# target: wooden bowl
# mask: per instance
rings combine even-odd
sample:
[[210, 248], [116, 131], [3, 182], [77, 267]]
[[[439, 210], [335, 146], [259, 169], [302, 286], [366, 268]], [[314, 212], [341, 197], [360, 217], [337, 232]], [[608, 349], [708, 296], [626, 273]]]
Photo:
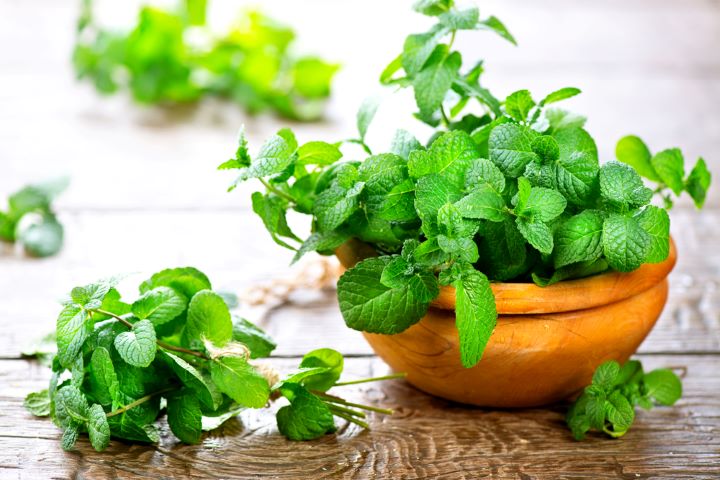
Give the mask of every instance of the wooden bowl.
[[[651, 330], [664, 308], [668, 292], [667, 276], [676, 263], [676, 249], [671, 239], [669, 257], [661, 263], [644, 265], [630, 273], [611, 272], [577, 280], [564, 281], [545, 288], [526, 283], [492, 283], [499, 316], [497, 324], [480, 362], [468, 370], [461, 365], [458, 334], [455, 324], [455, 293], [453, 287], [443, 287], [427, 313], [417, 324], [396, 335], [363, 334], [374, 350], [393, 370], [407, 373], [407, 381], [419, 389], [442, 398], [473, 405], [496, 407], [528, 407], [550, 404], [573, 396], [590, 383], [595, 367], [608, 360], [627, 361]], [[369, 246], [351, 240], [335, 252], [344, 267], [349, 268], [362, 259], [376, 254]]]

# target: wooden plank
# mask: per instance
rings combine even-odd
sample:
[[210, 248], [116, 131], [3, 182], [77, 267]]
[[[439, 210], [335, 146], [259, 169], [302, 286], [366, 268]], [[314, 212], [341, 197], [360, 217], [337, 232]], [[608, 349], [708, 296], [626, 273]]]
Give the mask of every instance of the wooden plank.
[[[720, 474], [720, 371], [716, 367], [720, 357], [705, 355], [657, 356], [644, 354], [641, 358], [648, 368], [668, 366], [685, 368], [684, 397], [674, 408], [659, 408], [649, 412], [639, 412], [635, 425], [625, 437], [616, 441], [594, 435], [584, 442], [573, 442], [563, 422], [563, 407], [500, 411], [464, 407], [420, 393], [401, 381], [352, 388], [350, 398], [397, 409], [394, 416], [370, 419], [373, 429], [367, 433], [341, 426], [339, 433], [313, 442], [295, 443], [284, 440], [276, 431], [272, 412], [245, 412], [240, 423], [234, 421], [206, 437], [200, 446], [186, 446], [172, 440], [163, 422], [163, 438], [158, 446], [129, 445], [115, 440], [105, 453], [96, 454], [82, 438], [73, 453], [60, 451], [58, 430], [47, 420], [33, 418], [22, 411], [21, 398], [26, 392], [44, 387], [49, 371], [28, 361], [0, 361], [2, 384], [0, 428], [0, 478], [151, 478], [246, 478], [257, 476], [292, 478], [310, 474], [319, 478], [462, 478], [492, 475], [498, 478], [543, 478], [553, 471], [553, 478], [709, 478]], [[374, 358], [348, 359], [346, 370], [350, 377], [385, 373], [387, 368]], [[274, 361], [281, 368], [287, 368], [298, 360]]]

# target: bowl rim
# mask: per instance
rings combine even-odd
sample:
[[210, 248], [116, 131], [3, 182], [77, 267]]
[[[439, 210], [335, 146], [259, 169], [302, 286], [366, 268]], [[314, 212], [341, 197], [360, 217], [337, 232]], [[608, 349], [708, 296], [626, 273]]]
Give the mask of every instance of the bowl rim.
[[[668, 257], [660, 263], [645, 263], [635, 270], [627, 273], [612, 271], [579, 279], [567, 280], [545, 287], [541, 287], [533, 283], [492, 282], [491, 287], [495, 297], [498, 315], [509, 314], [513, 315], [557, 313], [588, 309], [621, 301], [650, 289], [665, 279], [675, 266], [677, 259], [677, 252], [674, 240], [670, 236]], [[363, 259], [378, 255], [373, 248], [353, 237], [335, 250], [335, 254], [344, 268], [350, 268]], [[431, 303], [430, 307], [445, 310], [455, 310], [455, 288], [451, 286], [441, 286], [439, 296]]]

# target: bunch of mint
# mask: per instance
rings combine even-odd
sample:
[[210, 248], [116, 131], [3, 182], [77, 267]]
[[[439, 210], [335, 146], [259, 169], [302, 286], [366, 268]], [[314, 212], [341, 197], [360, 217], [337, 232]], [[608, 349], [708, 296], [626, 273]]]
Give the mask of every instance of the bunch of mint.
[[46, 257], [54, 255], [63, 247], [64, 230], [52, 208], [52, 201], [67, 188], [68, 182], [67, 178], [62, 178], [46, 182], [27, 186], [9, 196], [7, 203], [9, 208], [5, 211], [0, 210], [0, 240], [12, 243], [18, 242], [28, 255], [36, 257]]
[[677, 375], [669, 369], [657, 369], [644, 374], [641, 362], [631, 359], [621, 367], [616, 361], [609, 361], [602, 364], [595, 371], [592, 382], [570, 408], [565, 419], [576, 440], [582, 440], [588, 431], [593, 430], [605, 433], [614, 438], [624, 435], [631, 426], [635, 418], [634, 407], [638, 405], [647, 410], [652, 408], [653, 404], [669, 406], [675, 404], [682, 394], [682, 384]]
[[332, 79], [339, 67], [314, 56], [296, 57], [289, 52], [296, 33], [258, 12], [248, 11], [229, 32], [221, 36], [214, 35], [206, 25], [206, 0], [188, 0], [175, 12], [148, 6], [141, 8], [137, 25], [129, 32], [113, 32], [99, 27], [93, 17], [91, 0], [86, 0], [78, 25], [78, 38], [73, 57], [77, 77], [90, 79], [100, 93], [111, 94], [122, 88], [129, 89], [134, 99], [142, 104], [175, 104], [195, 101], [206, 95], [228, 98], [242, 105], [252, 114], [270, 109], [291, 119], [312, 120], [321, 116], [325, 101], [329, 95]]
[[269, 356], [276, 345], [265, 333], [249, 321], [232, 315], [224, 298], [212, 290], [209, 279], [197, 269], [188, 267], [163, 270], [140, 284], [140, 297], [126, 304], [116, 288], [117, 278], [108, 279], [72, 289], [57, 320], [56, 339], [57, 351], [50, 361], [53, 372], [48, 390], [28, 394], [25, 407], [36, 416], [50, 416], [63, 431], [62, 447], [71, 449], [80, 434], [87, 432], [93, 447], [99, 451], [107, 447], [111, 437], [140, 442], [158, 442], [159, 432], [156, 421], [164, 412], [173, 435], [187, 443], [199, 443], [203, 431], [215, 428], [244, 409], [265, 407], [271, 398], [284, 397], [290, 402], [277, 411], [277, 422], [280, 432], [292, 440], [310, 440], [335, 430], [334, 416], [367, 428], [364, 410], [390, 414], [390, 410], [351, 403], [327, 392], [331, 387], [399, 377], [395, 375], [381, 378], [339, 382], [344, 362], [341, 354], [331, 349], [319, 349], [305, 355], [296, 371], [283, 379], [268, 365], [258, 363], [255, 359]]
[[[438, 18], [438, 23], [427, 32], [408, 36], [403, 51], [382, 74], [383, 83], [413, 87], [419, 112], [414, 116], [437, 129], [425, 145], [405, 130], [398, 130], [388, 151], [374, 155], [364, 139], [378, 103], [365, 102], [357, 115], [359, 137], [349, 141], [361, 145], [369, 155], [364, 161], [342, 160], [341, 144], [313, 141], [300, 145], [291, 131], [284, 129], [266, 141], [252, 158], [242, 131], [236, 155], [219, 168], [241, 170], [237, 182], [259, 178], [266, 190], [252, 194], [252, 206], [278, 244], [296, 250], [296, 259], [311, 250], [328, 255], [350, 238], [371, 246], [379, 256], [362, 261], [345, 273], [338, 282], [338, 300], [347, 326], [369, 333], [399, 334], [422, 318], [442, 285], [452, 285], [456, 292], [456, 316], [462, 364], [470, 368], [479, 361], [496, 324], [496, 308], [490, 281], [532, 281], [543, 286], [612, 269], [627, 273], [647, 262], [663, 262], [669, 253], [669, 217], [665, 209], [651, 204], [654, 191], [670, 202], [670, 194], [689, 193], [698, 207], [702, 206], [711, 179], [705, 163], [701, 158], [686, 177], [683, 157], [678, 149], [665, 150], [653, 156], [639, 138], [627, 137], [618, 144], [618, 160], [600, 165], [595, 141], [583, 127], [584, 117], [547, 106], [581, 93], [577, 88], [562, 88], [536, 101], [526, 89], [514, 92], [501, 101], [480, 85], [482, 62], [463, 72], [460, 53], [451, 49], [458, 30], [491, 29], [510, 41], [514, 39], [494, 16], [481, 21], [477, 7], [458, 11], [451, 0], [420, 0], [415, 10]], [[303, 241], [289, 228], [286, 218], [289, 209], [312, 216], [311, 235]], [[640, 175], [658, 184], [655, 190], [646, 187]], [[481, 110], [467, 113], [472, 103]]]

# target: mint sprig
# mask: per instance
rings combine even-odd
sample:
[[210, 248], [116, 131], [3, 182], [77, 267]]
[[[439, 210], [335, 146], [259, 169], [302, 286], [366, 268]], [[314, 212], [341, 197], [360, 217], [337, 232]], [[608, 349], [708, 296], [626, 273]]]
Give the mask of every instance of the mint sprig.
[[589, 431], [602, 432], [613, 438], [622, 437], [634, 423], [636, 405], [649, 410], [655, 405], [672, 406], [682, 395], [682, 385], [678, 376], [669, 369], [658, 369], [644, 374], [641, 362], [631, 359], [621, 367], [616, 361], [609, 361], [602, 364], [595, 371], [592, 382], [571, 406], [565, 419], [576, 440], [583, 440]]
[[[585, 117], [552, 107], [581, 93], [578, 88], [562, 87], [536, 100], [528, 89], [518, 90], [501, 100], [481, 85], [484, 63], [463, 67], [460, 53], [452, 49], [457, 33], [489, 28], [514, 43], [506, 28], [493, 16], [483, 20], [476, 9], [458, 10], [452, 0], [422, 0], [414, 9], [438, 20], [428, 31], [407, 36], [402, 51], [381, 74], [381, 83], [414, 90], [417, 107], [416, 118], [435, 129], [429, 140], [422, 142], [401, 128], [385, 151], [367, 145], [367, 132], [377, 111], [375, 102], [365, 102], [358, 113], [358, 137], [346, 142], [360, 144], [367, 154], [362, 161], [344, 158], [344, 144], [310, 142], [301, 146], [291, 131], [284, 129], [266, 141], [255, 156], [251, 155], [242, 131], [236, 155], [219, 168], [239, 170], [236, 184], [257, 177], [265, 189], [253, 194], [253, 207], [277, 243], [296, 251], [295, 261], [311, 250], [328, 255], [350, 238], [368, 246], [365, 259], [346, 271], [338, 282], [339, 307], [348, 327], [367, 332], [395, 335], [421, 320], [442, 286], [455, 286], [456, 316], [462, 364], [469, 368], [479, 361], [494, 330], [496, 313], [490, 282], [534, 282], [542, 286], [612, 270], [629, 273], [645, 263], [663, 262], [669, 254], [669, 198], [686, 190], [701, 207], [712, 179], [703, 160], [686, 175], [680, 150], [668, 149], [653, 156], [637, 137], [622, 139], [617, 149], [618, 160], [601, 164], [595, 139], [584, 129]], [[311, 235], [302, 243], [288, 225], [288, 211], [311, 216]], [[315, 143], [332, 153], [321, 160], [303, 161], [302, 151]], [[665, 208], [652, 204], [659, 197]], [[643, 178], [658, 185], [649, 188]]]
[[87, 433], [94, 448], [101, 451], [108, 446], [111, 437], [142, 442], [156, 442], [160, 438], [156, 422], [163, 413], [161, 403], [165, 401], [168, 424], [176, 437], [186, 443], [199, 443], [205, 428], [214, 428], [246, 408], [264, 408], [271, 399], [283, 396], [291, 403], [278, 411], [278, 426], [281, 432], [293, 440], [309, 440], [335, 430], [334, 416], [368, 428], [363, 410], [389, 414], [390, 410], [353, 404], [326, 391], [347, 384], [402, 377], [398, 375], [350, 382], [340, 382], [344, 361], [341, 354], [331, 349], [316, 350], [304, 356], [297, 371], [278, 381], [278, 373], [253, 359], [268, 356], [276, 346], [271, 337], [250, 322], [232, 315], [223, 297], [213, 291], [207, 276], [192, 267], [162, 270], [140, 284], [140, 297], [132, 303], [124, 303], [116, 287], [119, 279], [113, 278], [74, 288], [66, 300], [57, 322], [57, 353], [53, 356], [43, 349], [44, 359], [49, 355], [53, 374], [48, 389], [28, 394], [24, 405], [35, 416], [50, 416], [63, 431], [62, 448], [71, 449], [81, 434]]

